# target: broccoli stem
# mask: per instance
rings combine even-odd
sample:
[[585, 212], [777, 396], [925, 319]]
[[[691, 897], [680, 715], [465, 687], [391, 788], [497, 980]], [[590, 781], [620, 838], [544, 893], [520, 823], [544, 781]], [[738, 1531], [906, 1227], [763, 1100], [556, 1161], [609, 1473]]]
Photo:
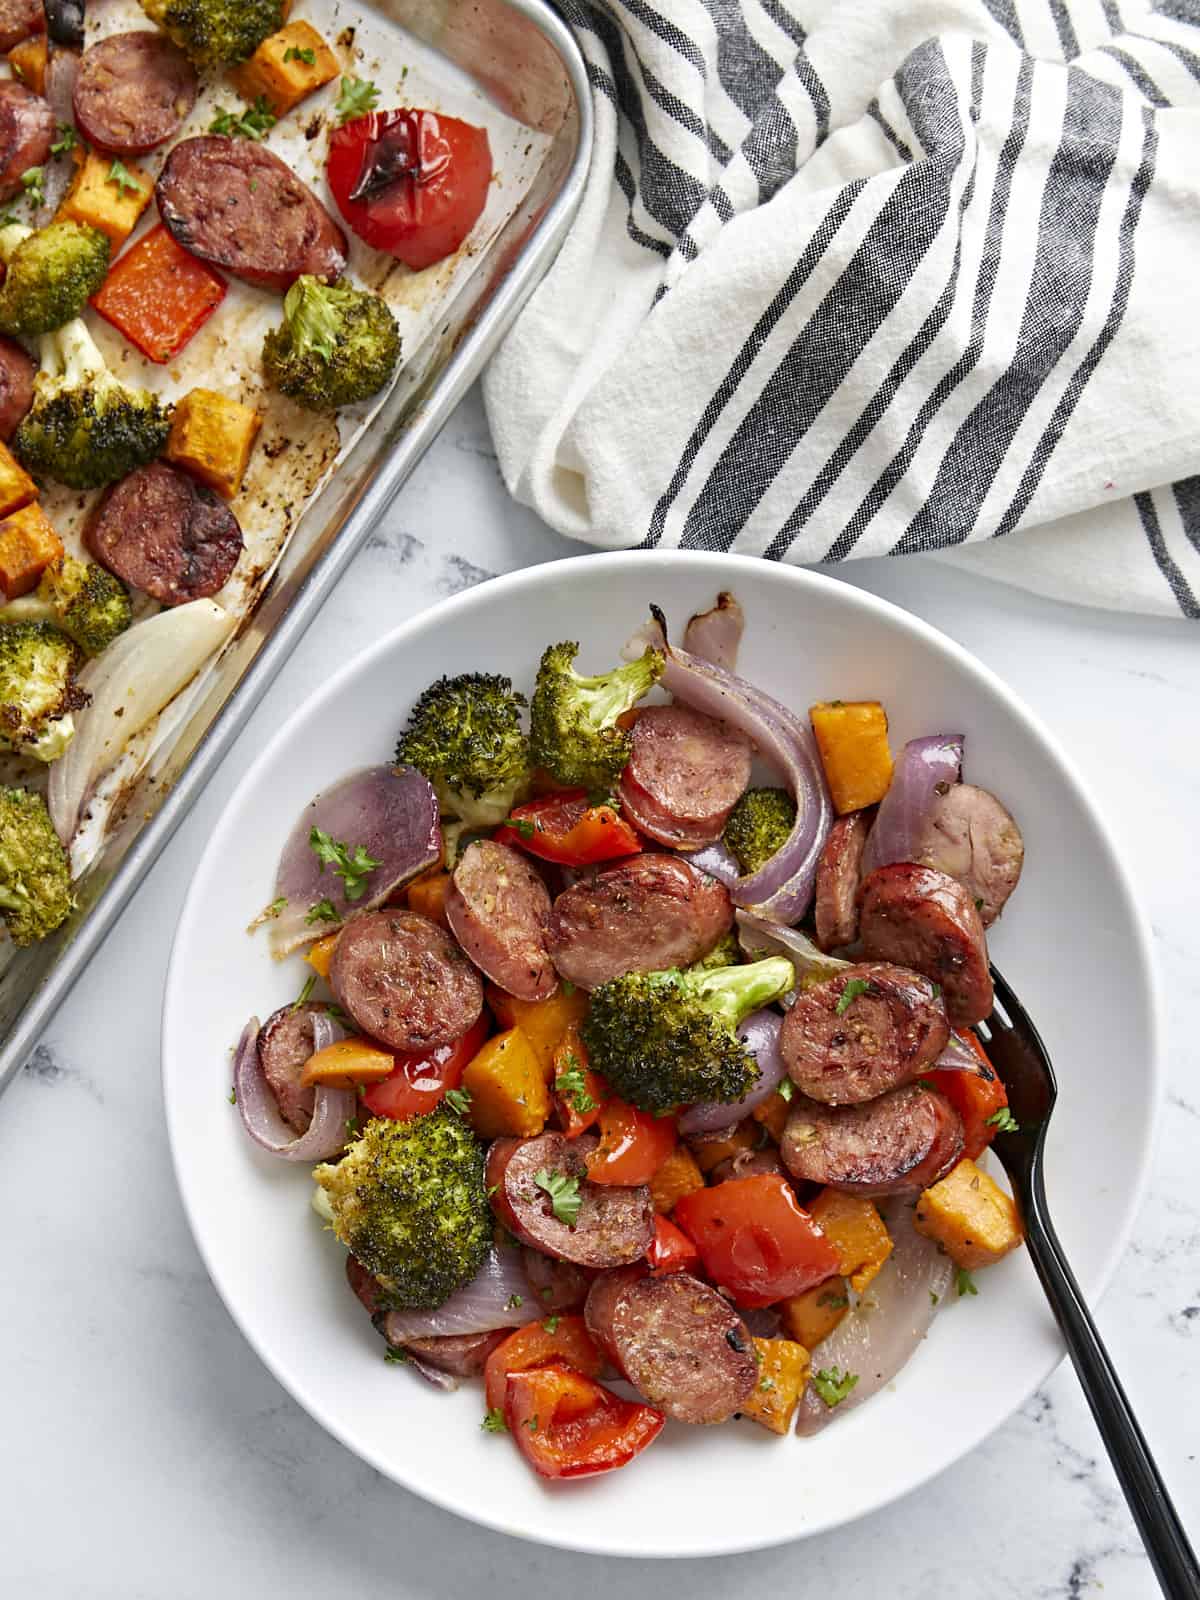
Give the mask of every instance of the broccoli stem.
[[7, 264], [11, 260], [20, 244], [33, 235], [33, 229], [21, 223], [10, 223], [0, 229], [0, 260]]
[[750, 1014], [774, 1002], [795, 987], [796, 978], [792, 963], [784, 957], [774, 956], [749, 964], [712, 969], [694, 968], [683, 972], [681, 980], [688, 992], [702, 1004], [705, 1010], [727, 1022], [734, 1029]]
[[99, 349], [82, 319], [76, 317], [53, 332], [43, 335], [40, 341], [40, 357], [44, 375], [53, 378], [65, 377], [72, 387], [90, 380], [98, 386], [106, 387], [117, 382], [111, 375]]
[[596, 727], [606, 727], [635, 705], [653, 686], [659, 676], [657, 657], [649, 650], [644, 656], [604, 674], [591, 676], [573, 675], [572, 692], [577, 693], [589, 718]]

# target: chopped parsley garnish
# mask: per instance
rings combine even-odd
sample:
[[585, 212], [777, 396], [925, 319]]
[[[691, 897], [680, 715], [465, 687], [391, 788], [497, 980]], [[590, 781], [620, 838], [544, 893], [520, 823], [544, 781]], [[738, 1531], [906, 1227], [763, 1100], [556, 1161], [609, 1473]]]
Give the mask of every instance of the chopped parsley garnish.
[[765, 1375], [760, 1379], [758, 1387], [761, 1392], [769, 1392], [775, 1388], [774, 1380], [768, 1376]]
[[486, 1193], [486, 1197], [490, 1200], [498, 1191], [500, 1186], [499, 1183], [494, 1183], [487, 1188]]
[[235, 1086], [231, 1086], [229, 1093], [228, 1100], [231, 1105], [236, 1105], [237, 1101], [237, 1094]]
[[140, 192], [141, 186], [128, 169], [119, 159], [113, 159], [105, 181], [117, 187], [119, 197], [123, 198], [125, 191]]
[[1014, 1133], [1019, 1131], [1020, 1126], [1006, 1105], [994, 1113], [986, 1119], [986, 1125], [995, 1127], [999, 1133]]
[[520, 1309], [523, 1304], [523, 1298], [520, 1294], [514, 1293], [509, 1296], [506, 1305], [506, 1309], [513, 1310]]
[[298, 60], [309, 66], [316, 66], [316, 54], [314, 48], [301, 48], [290, 46], [285, 50], [284, 63], [294, 60]]
[[939, 983], [933, 982], [931, 985], [931, 992], [934, 999], [940, 998], [942, 991], [942, 987]]
[[294, 1001], [291, 1009], [294, 1011], [308, 1001], [312, 993], [316, 980], [316, 975], [315, 973], [308, 978], [296, 1000]]
[[22, 173], [20, 181], [27, 197], [35, 207], [42, 205], [45, 201], [44, 184], [44, 168], [40, 166], [34, 166], [27, 169]]
[[346, 1119], [345, 1130], [347, 1139], [352, 1139], [357, 1137], [360, 1131], [360, 1125], [357, 1116]]
[[369, 855], [361, 843], [352, 849], [347, 842], [333, 840], [327, 832], [314, 826], [310, 831], [309, 844], [323, 865], [332, 865], [335, 873], [343, 879], [345, 899], [351, 903], [360, 899], [365, 891], [367, 877], [383, 863]]
[[827, 1406], [833, 1408], [845, 1400], [859, 1381], [859, 1375], [841, 1371], [837, 1366], [826, 1369], [821, 1369], [813, 1375], [812, 1382], [818, 1393]]
[[343, 123], [372, 111], [378, 102], [379, 92], [374, 83], [351, 76], [344, 76], [341, 80], [335, 111], [338, 122]]
[[446, 1091], [444, 1099], [454, 1112], [460, 1116], [465, 1116], [469, 1110], [472, 1098], [470, 1091], [460, 1088], [453, 1088]]
[[577, 1115], [581, 1116], [595, 1109], [598, 1103], [588, 1091], [584, 1071], [577, 1057], [572, 1053], [566, 1056], [567, 1070], [559, 1073], [555, 1081], [556, 1092], [568, 1103]]
[[982, 911], [984, 902], [982, 897], [975, 897], [974, 904], [977, 911]]
[[325, 1007], [326, 1013], [332, 1020], [344, 1025], [349, 1024], [351, 1020], [346, 1012], [336, 1002], [328, 1002]]
[[532, 1433], [538, 1432], [538, 1416], [535, 1414], [524, 1421], [523, 1425]]
[[570, 997], [574, 995], [576, 991], [576, 985], [568, 979], [561, 979], [561, 991], [564, 997]]
[[406, 1364], [410, 1360], [408, 1353], [401, 1348], [389, 1345], [385, 1351], [384, 1360], [389, 1364]]
[[507, 1431], [507, 1425], [505, 1421], [502, 1409], [498, 1407], [489, 1409], [485, 1414], [481, 1424], [482, 1429], [490, 1433], [497, 1433]]
[[274, 126], [277, 120], [265, 96], [258, 96], [251, 107], [244, 108], [239, 114], [219, 107], [208, 131], [213, 134], [229, 137], [241, 137], [260, 142]]
[[561, 1318], [557, 1315], [547, 1316], [543, 1321], [543, 1326], [548, 1333], [552, 1335], [556, 1332]]
[[521, 839], [527, 841], [533, 838], [536, 830], [532, 819], [509, 816], [502, 825], [516, 831]]
[[784, 1077], [777, 1086], [777, 1091], [780, 1097], [786, 1102], [790, 1102], [792, 1100], [795, 1090], [794, 1082], [788, 1077]]
[[847, 981], [836, 1005], [835, 1010], [836, 1015], [841, 1016], [845, 1014], [855, 999], [866, 993], [872, 992], [872, 985], [870, 980], [854, 978]]
[[849, 1307], [848, 1297], [844, 1294], [839, 1295], [829, 1291], [819, 1294], [817, 1301], [817, 1306], [826, 1306], [839, 1309]]
[[534, 1176], [534, 1181], [550, 1198], [554, 1217], [566, 1226], [573, 1227], [577, 1221], [582, 1202], [580, 1191], [580, 1180], [567, 1174], [542, 1168]]
[[970, 1272], [966, 1269], [961, 1267], [956, 1270], [955, 1281], [958, 1297], [978, 1295], [978, 1290]]
[[78, 146], [80, 142], [73, 124], [60, 122], [57, 125], [58, 139], [50, 145], [51, 154], [56, 156], [70, 151]]
[[317, 922], [332, 922], [341, 920], [340, 914], [328, 898], [324, 898], [311, 906], [305, 918], [305, 922], [310, 925]]
[[929, 1292], [931, 1304], [935, 1306], [939, 1304], [940, 1296], [934, 1291], [930, 1290]]

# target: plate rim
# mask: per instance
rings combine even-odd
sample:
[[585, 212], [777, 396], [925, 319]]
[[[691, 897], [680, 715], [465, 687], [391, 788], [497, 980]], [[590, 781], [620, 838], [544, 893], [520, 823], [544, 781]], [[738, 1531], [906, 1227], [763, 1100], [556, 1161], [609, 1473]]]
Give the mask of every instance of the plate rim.
[[[358, 650], [284, 718], [236, 782], [222, 812], [230, 813], [246, 790], [258, 786], [300, 717], [339, 697], [346, 685], [381, 657], [451, 617], [489, 603], [498, 594], [537, 586], [565, 572], [602, 576], [614, 571], [712, 570], [718, 589], [735, 589], [739, 571], [761, 581], [766, 566], [772, 580], [815, 591], [847, 591], [865, 611], [909, 631], [983, 681], [1032, 732], [1092, 822], [1128, 917], [1131, 946], [1147, 1000], [1147, 1123], [1122, 1224], [1112, 1234], [1101, 1263], [1082, 1286], [1093, 1310], [1108, 1290], [1143, 1206], [1160, 1134], [1166, 1084], [1163, 1054], [1163, 998], [1150, 928], [1109, 825], [1075, 765], [1044, 721], [1002, 677], [961, 643], [906, 608], [830, 575], [745, 555], [673, 550], [598, 552], [544, 562], [494, 577], [424, 609]], [[536, 1527], [489, 1515], [482, 1496], [470, 1501], [468, 1510], [437, 1488], [403, 1476], [375, 1450], [349, 1438], [339, 1422], [293, 1378], [284, 1374], [241, 1320], [209, 1250], [181, 1169], [180, 1129], [173, 1090], [171, 1023], [177, 997], [186, 988], [182, 948], [191, 922], [198, 916], [200, 867], [212, 846], [211, 835], [192, 874], [177, 918], [163, 988], [160, 1034], [160, 1079], [172, 1173], [192, 1238], [208, 1277], [239, 1333], [279, 1385], [323, 1430], [392, 1483], [448, 1513], [502, 1535], [580, 1554], [642, 1560], [705, 1559], [775, 1548], [845, 1527], [913, 1494], [975, 1450], [1012, 1417], [1058, 1368], [1067, 1352], [1057, 1336], [1053, 1355], [1012, 1408], [897, 1489], [882, 1487], [863, 1503], [802, 1528], [769, 1537], [733, 1538], [698, 1549], [684, 1542], [648, 1549], [555, 1535], [553, 1517]]]

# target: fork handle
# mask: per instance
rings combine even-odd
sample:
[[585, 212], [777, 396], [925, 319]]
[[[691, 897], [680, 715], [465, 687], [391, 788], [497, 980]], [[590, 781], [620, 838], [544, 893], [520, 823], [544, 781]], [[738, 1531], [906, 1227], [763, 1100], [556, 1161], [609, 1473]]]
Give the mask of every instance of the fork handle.
[[1026, 1215], [1027, 1245], [1035, 1267], [1060, 1328], [1079, 1379], [1162, 1590], [1169, 1600], [1200, 1600], [1200, 1566], [1049, 1219], [1039, 1162], [1032, 1173], [1031, 1202]]

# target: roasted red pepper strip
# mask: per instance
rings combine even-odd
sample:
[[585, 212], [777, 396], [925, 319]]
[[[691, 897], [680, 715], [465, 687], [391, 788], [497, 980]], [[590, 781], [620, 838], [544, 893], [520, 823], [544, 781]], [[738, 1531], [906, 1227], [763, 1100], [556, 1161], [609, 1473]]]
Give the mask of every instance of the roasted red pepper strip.
[[561, 1126], [569, 1138], [576, 1138], [599, 1120], [601, 1106], [610, 1096], [604, 1079], [589, 1069], [587, 1054], [577, 1024], [571, 1023], [554, 1053], [554, 1100]]
[[782, 1176], [761, 1174], [732, 1180], [682, 1196], [674, 1207], [674, 1219], [697, 1245], [708, 1277], [719, 1287], [727, 1289], [739, 1306], [754, 1309], [800, 1294], [838, 1272], [840, 1255], [815, 1221], [801, 1207], [793, 1189]]
[[508, 1374], [504, 1418], [520, 1451], [538, 1474], [548, 1478], [573, 1478], [606, 1472], [625, 1465], [657, 1436], [665, 1422], [664, 1414], [647, 1405], [624, 1400], [589, 1378], [558, 1362], [529, 1370]]
[[928, 1082], [945, 1095], [959, 1112], [964, 1128], [964, 1156], [975, 1161], [993, 1140], [998, 1129], [993, 1119], [1008, 1106], [1008, 1099], [1004, 1085], [990, 1063], [981, 1043], [970, 1029], [960, 1029], [957, 1035], [974, 1050], [980, 1062], [978, 1071], [962, 1070], [929, 1071], [926, 1075]]
[[448, 1090], [458, 1087], [467, 1065], [485, 1042], [491, 1029], [486, 1010], [469, 1031], [457, 1041], [422, 1052], [394, 1052], [396, 1067], [391, 1076], [370, 1085], [362, 1096], [362, 1103], [370, 1114], [406, 1120], [433, 1110], [440, 1104]]
[[657, 1118], [613, 1097], [600, 1106], [598, 1119], [601, 1142], [585, 1159], [589, 1178], [592, 1182], [631, 1186], [647, 1184], [677, 1144], [677, 1131], [673, 1117]]
[[693, 1241], [666, 1217], [658, 1213], [655, 1218], [655, 1236], [646, 1254], [646, 1260], [654, 1277], [676, 1272], [695, 1272], [699, 1264], [699, 1252]]
[[513, 825], [506, 823], [493, 835], [496, 840], [545, 860], [568, 866], [586, 866], [638, 853], [642, 847], [634, 829], [609, 805], [591, 805], [585, 790], [576, 789], [548, 795], [514, 808], [511, 815]]
[[174, 358], [210, 316], [226, 294], [226, 284], [214, 271], [179, 245], [161, 223], [119, 257], [91, 303], [98, 313], [155, 363], [163, 364]]
[[563, 1364], [588, 1377], [598, 1378], [604, 1364], [604, 1357], [587, 1330], [584, 1318], [577, 1314], [563, 1314], [524, 1325], [507, 1336], [487, 1358], [485, 1369], [486, 1403], [489, 1409], [504, 1408], [508, 1375], [554, 1361]]

